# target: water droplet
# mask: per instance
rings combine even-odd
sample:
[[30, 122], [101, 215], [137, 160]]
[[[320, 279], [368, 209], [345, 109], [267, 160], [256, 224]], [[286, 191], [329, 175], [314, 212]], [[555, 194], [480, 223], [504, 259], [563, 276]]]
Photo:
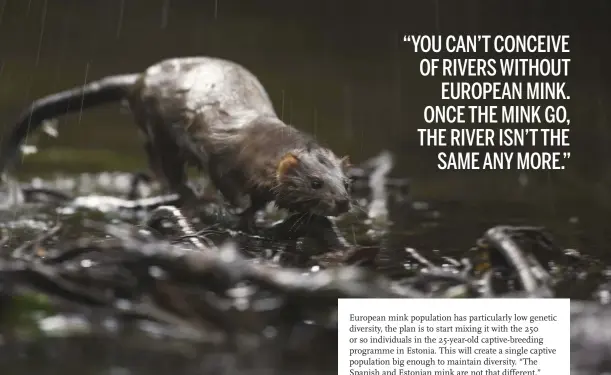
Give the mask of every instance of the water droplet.
[[412, 203], [412, 208], [415, 210], [424, 211], [429, 209], [429, 204], [426, 202], [420, 201], [416, 201]]
[[234, 304], [235, 308], [240, 311], [245, 311], [248, 309], [249, 305], [249, 301], [245, 298], [237, 298], [236, 300], [235, 298]]
[[160, 268], [156, 266], [153, 266], [149, 267], [149, 273], [151, 277], [158, 279], [162, 278], [165, 274], [165, 272]]
[[130, 309], [132, 305], [131, 302], [130, 302], [126, 300], [118, 300], [115, 304], [116, 307], [121, 310], [128, 310]]
[[598, 298], [601, 304], [609, 304], [609, 303], [611, 300], [611, 293], [607, 290], [602, 290], [598, 292]]
[[131, 371], [129, 369], [122, 367], [113, 367], [109, 369], [108, 374], [111, 375], [131, 375]]
[[276, 336], [277, 335], [277, 331], [274, 327], [270, 326], [268, 326], [264, 328], [262, 332], [263, 336], [270, 339]]

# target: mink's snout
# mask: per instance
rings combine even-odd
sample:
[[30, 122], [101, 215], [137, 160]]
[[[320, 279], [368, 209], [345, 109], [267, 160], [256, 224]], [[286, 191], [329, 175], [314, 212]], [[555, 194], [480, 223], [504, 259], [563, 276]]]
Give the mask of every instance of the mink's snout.
[[339, 198], [332, 201], [327, 206], [325, 216], [332, 216], [336, 217], [348, 212], [351, 208], [351, 201], [347, 198]]

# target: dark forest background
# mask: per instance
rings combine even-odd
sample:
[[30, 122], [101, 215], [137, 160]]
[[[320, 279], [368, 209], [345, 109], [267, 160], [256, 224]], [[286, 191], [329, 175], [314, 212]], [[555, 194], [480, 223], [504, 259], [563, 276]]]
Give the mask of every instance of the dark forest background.
[[[340, 153], [348, 153], [356, 163], [386, 148], [394, 152], [397, 162], [395, 173], [414, 177], [414, 194], [428, 199], [530, 201], [559, 207], [570, 201], [588, 203], [598, 208], [611, 206], [611, 152], [608, 146], [611, 142], [610, 29], [611, 2], [605, 1], [549, 1], [429, 0], [423, 1], [235, 0], [0, 0], [0, 128], [10, 125], [25, 106], [37, 97], [111, 74], [139, 71], [166, 57], [210, 54], [240, 62], [261, 78], [283, 119], [315, 134]], [[417, 71], [419, 58], [401, 38], [406, 33], [562, 33], [571, 35], [570, 102], [572, 156], [565, 171], [521, 173], [517, 171], [455, 172], [437, 171], [436, 150], [418, 147], [417, 128], [425, 126], [422, 117], [423, 106], [439, 102], [439, 86], [434, 78], [422, 78]], [[31, 174], [140, 168], [146, 165], [132, 119], [115, 105], [61, 118], [59, 139], [42, 139], [40, 154], [26, 160], [22, 172]]]

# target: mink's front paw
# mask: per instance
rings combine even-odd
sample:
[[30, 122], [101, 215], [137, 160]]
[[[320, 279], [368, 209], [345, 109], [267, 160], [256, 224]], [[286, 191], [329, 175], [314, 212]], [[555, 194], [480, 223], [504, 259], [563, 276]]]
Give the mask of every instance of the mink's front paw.
[[243, 213], [248, 211], [252, 204], [250, 196], [245, 194], [239, 194], [232, 198], [230, 202], [237, 210], [237, 211]]
[[246, 233], [255, 233], [257, 229], [256, 226], [256, 216], [250, 212], [251, 211], [247, 209], [246, 211], [241, 213], [238, 225], [238, 230], [239, 230]]
[[198, 198], [195, 192], [189, 187], [185, 185], [181, 186], [174, 189], [174, 192], [178, 194], [179, 196], [179, 200], [178, 204], [182, 207], [183, 205], [184, 207], [195, 204], [198, 200]]

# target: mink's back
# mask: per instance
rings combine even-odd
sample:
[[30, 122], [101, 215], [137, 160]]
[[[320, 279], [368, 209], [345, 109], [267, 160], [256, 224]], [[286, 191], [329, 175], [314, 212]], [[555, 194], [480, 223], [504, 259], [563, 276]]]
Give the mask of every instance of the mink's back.
[[172, 137], [181, 150], [187, 150], [192, 156], [188, 159], [198, 159], [201, 166], [205, 168], [211, 154], [216, 153], [215, 147], [224, 148], [232, 143], [241, 141], [238, 137], [245, 127], [262, 118], [277, 120], [277, 116], [267, 93], [255, 75], [239, 64], [223, 59], [208, 57], [188, 57], [164, 60], [150, 67], [145, 71], [129, 96], [130, 107], [139, 119], [138, 123], [145, 134]]
[[259, 116], [277, 117], [269, 96], [255, 75], [239, 64], [222, 59], [207, 57], [190, 57], [164, 60], [150, 67], [145, 71], [130, 100], [135, 106], [144, 106], [149, 116], [154, 116], [164, 123], [176, 126], [188, 127], [193, 124], [195, 115], [203, 117], [205, 121], [198, 121], [198, 126], [217, 127], [223, 128], [244, 126], [251, 118]]

